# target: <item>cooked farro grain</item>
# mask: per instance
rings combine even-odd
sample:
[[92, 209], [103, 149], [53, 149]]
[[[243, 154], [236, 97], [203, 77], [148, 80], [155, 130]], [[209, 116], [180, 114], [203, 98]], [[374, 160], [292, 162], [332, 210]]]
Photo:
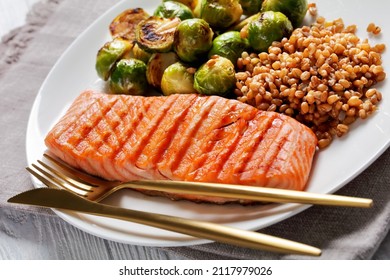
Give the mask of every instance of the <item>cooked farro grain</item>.
[[317, 14], [317, 8], [316, 3], [309, 3], [308, 6], [308, 10], [311, 16], [316, 16]]
[[377, 35], [381, 32], [381, 28], [373, 23], [370, 23], [367, 27], [367, 32], [374, 33], [372, 34]]
[[[361, 40], [355, 35], [356, 25], [345, 26], [341, 19], [330, 22], [325, 21], [324, 17], [318, 17], [315, 24], [296, 29], [289, 38], [285, 38], [280, 42], [274, 42], [268, 51], [257, 54], [244, 52], [238, 62], [237, 82], [235, 91], [238, 100], [252, 105], [262, 110], [276, 111], [293, 117], [310, 127], [318, 137], [318, 147], [323, 148], [329, 145], [335, 136], [341, 136], [348, 132], [350, 124], [359, 118], [365, 119], [376, 110], [378, 102], [382, 99], [381, 93], [372, 86], [385, 79], [386, 75], [382, 66], [381, 53], [385, 48], [384, 44], [371, 46], [367, 39]], [[376, 30], [374, 25], [368, 30]]]

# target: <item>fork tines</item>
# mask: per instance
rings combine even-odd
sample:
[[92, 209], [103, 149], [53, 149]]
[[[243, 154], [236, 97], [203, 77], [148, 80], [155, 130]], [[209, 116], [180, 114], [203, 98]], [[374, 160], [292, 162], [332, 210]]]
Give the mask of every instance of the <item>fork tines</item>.
[[[30, 173], [41, 181], [49, 187], [54, 188], [64, 188], [81, 196], [86, 196], [88, 192], [91, 192], [91, 188], [94, 188], [91, 185], [83, 183], [81, 179], [77, 181], [71, 177], [66, 175], [66, 169], [62, 166], [54, 168], [48, 164], [38, 159], [37, 164], [31, 164], [31, 167], [26, 168]], [[59, 167], [62, 170], [58, 170]]]

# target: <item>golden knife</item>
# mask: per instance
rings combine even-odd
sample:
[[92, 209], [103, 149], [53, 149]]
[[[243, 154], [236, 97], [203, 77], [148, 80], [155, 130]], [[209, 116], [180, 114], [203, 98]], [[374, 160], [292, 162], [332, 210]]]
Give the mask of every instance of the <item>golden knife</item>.
[[196, 237], [248, 248], [271, 251], [281, 253], [310, 255], [315, 256], [321, 255], [321, 250], [312, 246], [268, 235], [256, 232], [248, 231], [209, 222], [200, 221], [177, 217], [122, 208], [89, 201], [69, 192], [65, 190], [44, 188], [37, 188], [19, 194], [9, 199], [8, 202], [75, 211], [133, 222], [159, 228], [184, 234]]

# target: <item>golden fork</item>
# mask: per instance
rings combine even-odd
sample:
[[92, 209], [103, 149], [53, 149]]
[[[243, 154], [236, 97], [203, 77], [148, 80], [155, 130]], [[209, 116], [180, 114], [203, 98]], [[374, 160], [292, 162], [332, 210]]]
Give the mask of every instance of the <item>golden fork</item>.
[[[213, 223], [200, 221], [177, 217], [159, 214], [102, 205], [99, 209], [105, 209], [110, 208], [109, 212], [104, 213], [104, 216], [129, 221], [185, 234], [196, 237], [217, 241], [224, 243], [253, 249], [266, 250], [280, 253], [301, 254], [315, 256], [321, 255], [321, 249], [301, 243], [256, 232], [248, 231], [222, 225]], [[39, 160], [43, 167], [49, 167], [47, 172], [34, 164], [27, 169], [30, 173], [50, 188], [58, 188], [62, 189], [67, 185], [77, 181], [65, 175], [57, 177], [60, 172]], [[90, 196], [85, 196], [86, 189], [76, 192], [78, 184], [72, 186], [72, 188], [66, 187], [69, 192], [85, 198], [80, 201], [88, 201], [95, 209], [98, 203], [89, 201]], [[101, 210], [97, 215], [103, 215]], [[98, 196], [96, 199], [102, 198]]]
[[240, 199], [247, 200], [267, 202], [288, 203], [297, 203], [338, 206], [359, 207], [367, 208], [372, 206], [373, 202], [371, 199], [325, 194], [319, 194], [307, 192], [258, 187], [248, 186], [199, 182], [168, 181], [160, 180], [139, 180], [123, 183], [103, 180], [72, 168], [64, 163], [45, 153], [44, 157], [53, 165], [49, 165], [42, 161], [38, 160], [38, 165], [34, 164], [26, 169], [31, 173], [32, 168], [44, 175], [63, 187], [89, 200], [98, 202], [119, 190], [125, 188], [150, 190], [154, 190], [172, 193], [181, 193]]

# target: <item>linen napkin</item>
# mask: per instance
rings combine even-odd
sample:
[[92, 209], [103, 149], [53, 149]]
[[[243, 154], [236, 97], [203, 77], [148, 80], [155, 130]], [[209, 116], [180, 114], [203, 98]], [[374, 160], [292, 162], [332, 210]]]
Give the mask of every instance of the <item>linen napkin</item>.
[[[30, 178], [25, 170], [26, 163], [25, 152], [25, 134], [30, 110], [41, 85], [50, 70], [59, 57], [79, 34], [104, 12], [117, 2], [116, 1], [100, 0], [45, 0], [35, 5], [28, 17], [27, 24], [3, 37], [0, 47], [0, 88], [1, 92], [0, 115], [1, 136], [0, 141], [0, 160], [1, 164], [0, 187], [0, 208], [14, 207], [44, 215], [55, 215], [49, 210], [30, 207], [11, 206], [6, 203], [7, 199], [17, 193], [33, 188]], [[275, 225], [265, 228], [260, 232], [306, 243], [323, 248], [323, 254], [320, 259], [370, 259], [389, 231], [390, 219], [390, 193], [388, 189], [390, 182], [389, 168], [390, 164], [390, 152], [388, 149], [380, 158], [359, 176], [340, 190], [337, 194], [373, 198], [375, 203], [373, 209], [363, 209], [314, 206], [299, 214]], [[246, 249], [218, 243], [186, 247], [160, 248], [166, 251], [173, 252], [187, 259], [300, 259], [311, 258], [294, 255], [284, 255]]]

